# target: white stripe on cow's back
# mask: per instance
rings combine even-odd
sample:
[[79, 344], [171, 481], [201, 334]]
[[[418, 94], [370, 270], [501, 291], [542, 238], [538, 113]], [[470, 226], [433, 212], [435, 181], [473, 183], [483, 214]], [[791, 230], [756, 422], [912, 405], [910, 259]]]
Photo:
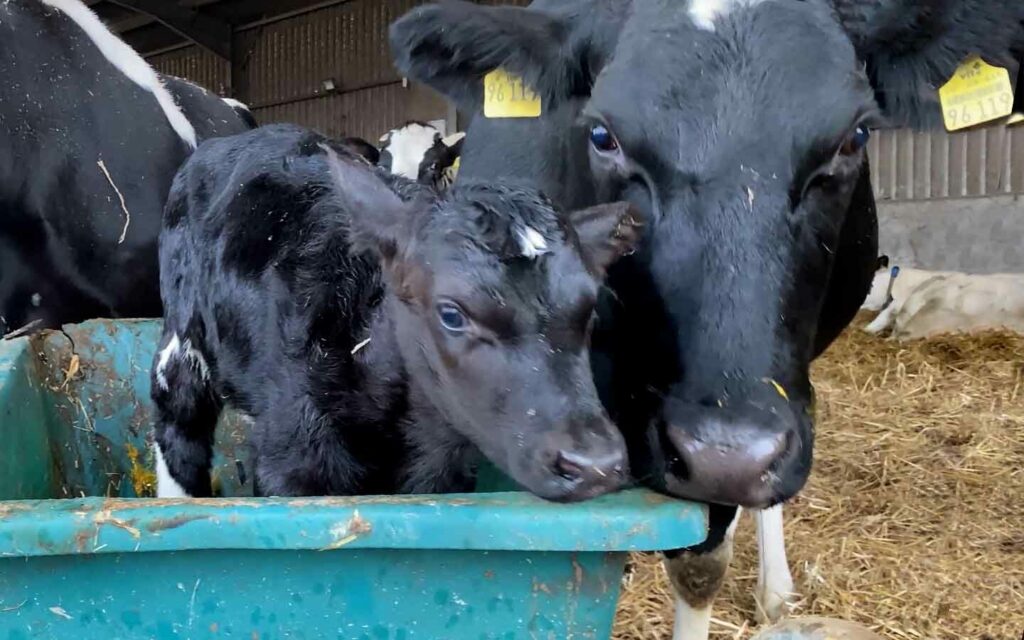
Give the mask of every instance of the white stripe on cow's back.
[[197, 140], [195, 130], [162, 83], [156, 73], [137, 52], [108, 30], [96, 15], [79, 0], [39, 0], [44, 4], [59, 10], [79, 26], [111, 64], [137, 85], [153, 94], [175, 132], [192, 148], [196, 148]]
[[698, 28], [709, 31], [715, 31], [715, 19], [729, 14], [738, 6], [746, 7], [758, 5], [762, 0], [691, 0], [689, 11], [691, 19]]
[[227, 97], [221, 99], [230, 107], [238, 109], [242, 109], [248, 112], [252, 112], [247, 105], [235, 99]]

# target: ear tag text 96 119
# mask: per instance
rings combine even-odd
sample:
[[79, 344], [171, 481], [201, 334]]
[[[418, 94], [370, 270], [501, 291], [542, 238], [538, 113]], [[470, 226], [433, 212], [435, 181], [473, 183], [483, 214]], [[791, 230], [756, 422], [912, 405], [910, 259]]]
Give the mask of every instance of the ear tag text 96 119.
[[971, 56], [958, 68], [951, 79], [938, 90], [945, 124], [948, 131], [956, 131], [1011, 115], [1013, 104], [1013, 91], [1007, 69], [990, 65], [976, 56]]
[[489, 118], [538, 118], [542, 113], [542, 102], [539, 96], [517, 76], [511, 74], [501, 69], [495, 69], [487, 74], [484, 78], [484, 117]]

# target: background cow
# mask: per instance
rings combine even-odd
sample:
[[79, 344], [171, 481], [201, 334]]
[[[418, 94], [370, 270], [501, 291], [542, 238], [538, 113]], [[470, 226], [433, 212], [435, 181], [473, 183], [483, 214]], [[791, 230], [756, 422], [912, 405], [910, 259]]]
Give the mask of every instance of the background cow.
[[895, 267], [891, 269], [880, 269], [863, 308], [882, 311], [864, 330], [870, 333], [879, 333], [891, 328], [893, 337], [900, 339], [924, 338], [943, 333], [970, 332], [995, 329], [1008, 329], [1024, 333], [1024, 274], [970, 274], [947, 271], [933, 271]]
[[188, 82], [157, 75], [138, 54], [116, 37], [79, 0], [11, 0], [0, 4], [0, 165], [0, 334], [25, 327], [44, 328], [94, 317], [156, 316], [160, 314], [156, 251], [161, 212], [175, 171], [199, 141], [208, 137], [245, 131], [248, 126], [227, 103]]
[[270, 125], [249, 133], [206, 143], [185, 163], [172, 185], [160, 242], [161, 290], [166, 309], [163, 335], [152, 368], [152, 396], [157, 409], [156, 455], [160, 495], [211, 496], [210, 469], [214, 428], [224, 400], [251, 417], [256, 487], [266, 496], [431, 493], [472, 490], [473, 470], [482, 455], [535, 494], [554, 500], [580, 500], [615, 490], [627, 479], [625, 442], [605, 413], [594, 388], [587, 346], [599, 285], [608, 263], [630, 249], [638, 236], [628, 204], [600, 205], [569, 215], [569, 223], [533, 191], [491, 184], [464, 184], [440, 198], [428, 187], [375, 170], [351, 154], [334, 155], [323, 137], [294, 126]]
[[437, 128], [427, 123], [411, 121], [386, 133], [380, 138], [381, 145], [379, 165], [394, 174], [408, 178], [442, 191], [448, 188], [454, 181], [455, 162], [460, 156], [464, 133], [459, 132], [443, 137]]
[[[595, 371], [604, 401], [629, 440], [633, 470], [641, 481], [674, 495], [726, 505], [767, 507], [793, 496], [808, 478], [813, 442], [813, 391], [808, 378], [809, 365], [851, 321], [870, 288], [877, 257], [877, 223], [865, 151], [870, 128], [885, 118], [899, 124], [926, 125], [940, 122], [934, 91], [970, 53], [978, 53], [991, 62], [1009, 64], [1022, 46], [1024, 4], [1015, 0], [942, 2], [749, 0], [539, 1], [527, 10], [452, 2], [418, 8], [392, 26], [391, 43], [397, 66], [405, 74], [447, 94], [474, 115], [463, 152], [461, 175], [478, 179], [514, 176], [535, 183], [564, 207], [625, 198], [652, 218], [638, 252], [612, 268], [608, 297], [593, 342]], [[737, 510], [712, 505], [710, 537], [705, 545], [670, 556], [669, 569], [679, 596], [676, 637], [706, 637], [711, 603], [732, 552], [729, 527]], [[481, 115], [484, 75], [499, 66], [522, 77], [543, 99], [544, 115], [537, 119], [488, 119]], [[769, 579], [763, 599], [777, 594]]]

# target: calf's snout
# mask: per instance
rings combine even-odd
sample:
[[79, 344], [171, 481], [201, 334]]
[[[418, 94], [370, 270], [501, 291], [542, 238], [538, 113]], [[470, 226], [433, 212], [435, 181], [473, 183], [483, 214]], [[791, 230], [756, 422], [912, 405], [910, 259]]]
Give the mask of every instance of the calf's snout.
[[625, 484], [629, 474], [627, 453], [624, 439], [612, 423], [602, 417], [581, 420], [571, 420], [566, 427], [550, 434], [539, 453], [538, 465], [547, 477], [548, 491], [534, 492], [548, 499], [565, 502], [585, 500], [618, 490]]

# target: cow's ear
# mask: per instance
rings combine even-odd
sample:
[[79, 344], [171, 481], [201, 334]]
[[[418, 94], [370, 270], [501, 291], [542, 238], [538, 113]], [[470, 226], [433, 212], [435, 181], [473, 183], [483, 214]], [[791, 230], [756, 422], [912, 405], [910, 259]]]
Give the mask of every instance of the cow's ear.
[[390, 26], [390, 45], [395, 65], [400, 72], [439, 91], [467, 110], [478, 110], [481, 100], [484, 75], [500, 67], [519, 76], [544, 99], [556, 101], [577, 91], [581, 83], [588, 84], [579, 77], [581, 64], [573, 55], [572, 36], [569, 22], [556, 16], [525, 8], [498, 6], [482, 6], [459, 0], [448, 0], [415, 8]]
[[349, 220], [348, 240], [354, 253], [370, 252], [378, 256], [386, 267], [394, 262], [404, 251], [410, 242], [415, 224], [413, 219], [417, 210], [415, 203], [402, 200], [370, 165], [340, 157], [326, 145], [321, 145], [327, 156], [336, 203], [346, 213]]
[[911, 0], [831, 0], [841, 24], [850, 37], [867, 70], [884, 113], [893, 124], [921, 127], [939, 126], [942, 122], [937, 89], [950, 79], [958, 66], [973, 53], [992, 64], [1009, 67], [1024, 50], [1024, 3], [1020, 0], [946, 0], [942, 2]]
[[596, 275], [603, 277], [610, 265], [619, 258], [632, 252], [640, 239], [642, 228], [641, 214], [630, 204], [623, 202], [602, 204], [570, 213], [570, 220], [579, 238], [581, 251], [588, 266]]

